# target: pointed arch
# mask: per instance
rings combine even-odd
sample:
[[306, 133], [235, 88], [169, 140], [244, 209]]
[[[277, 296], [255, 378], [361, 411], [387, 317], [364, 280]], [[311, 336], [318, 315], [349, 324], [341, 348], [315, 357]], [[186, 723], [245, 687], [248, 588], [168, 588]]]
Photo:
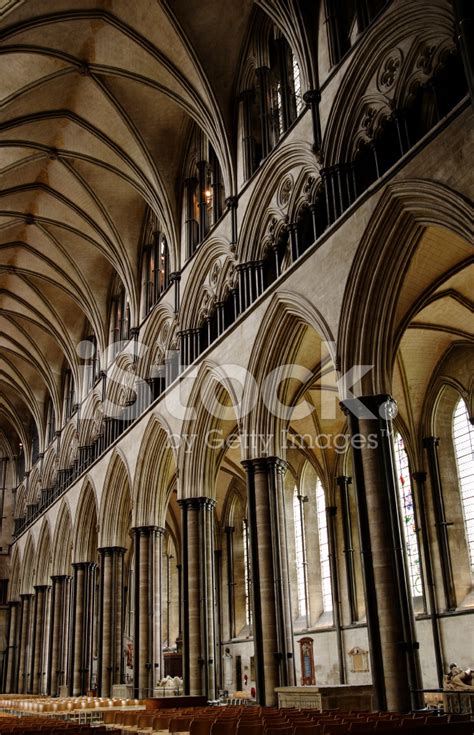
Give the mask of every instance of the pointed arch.
[[41, 490], [41, 485], [40, 470], [37, 464], [32, 470], [28, 478], [28, 493], [26, 501], [27, 505], [35, 504], [39, 502]]
[[[367, 374], [364, 384], [368, 393], [375, 394], [390, 390], [392, 370], [398, 343], [417, 303], [413, 295], [411, 309], [396, 321], [397, 310], [400, 306], [403, 289], [408, 293], [407, 271], [422, 241], [422, 234], [431, 226], [440, 228], [465, 242], [465, 255], [459, 247], [458, 263], [451, 267], [453, 272], [466, 266], [472, 258], [470, 242], [472, 237], [472, 206], [460, 194], [445, 186], [426, 180], [411, 179], [406, 181], [391, 183], [386, 187], [368, 224], [348, 278], [343, 299], [338, 339], [343, 374], [355, 365], [374, 365], [373, 370]], [[413, 289], [418, 289], [420, 300], [419, 284], [412, 282]]]
[[9, 592], [8, 599], [11, 601], [18, 601], [21, 589], [21, 577], [22, 561], [21, 552], [18, 544], [15, 544], [12, 553], [11, 568], [9, 586]]
[[[188, 286], [185, 292], [180, 312], [180, 324], [182, 329], [186, 329], [199, 326], [197, 322], [199, 307], [204, 298], [202, 293], [206, 280], [214, 279], [214, 272], [216, 282], [220, 280], [218, 275], [223, 271], [227, 271], [234, 262], [234, 257], [231, 251], [229, 243], [221, 239], [212, 238], [206, 242], [206, 247], [199, 249], [196, 255], [188, 281]], [[214, 284], [208, 283], [208, 290], [216, 298]]]
[[90, 446], [96, 440], [101, 428], [102, 411], [103, 413], [101, 396], [97, 390], [92, 390], [82, 407], [78, 436], [78, 441], [79, 447]]
[[20, 586], [20, 594], [33, 594], [36, 566], [37, 560], [34, 540], [32, 534], [28, 533], [21, 566], [21, 572], [20, 577], [21, 581]]
[[58, 467], [57, 454], [55, 448], [51, 446], [46, 453], [43, 462], [42, 485], [43, 489], [49, 489], [53, 487], [55, 483]]
[[[441, 0], [435, 0], [428, 5], [422, 0], [406, 3], [402, 13], [385, 13], [377, 23], [377, 34], [365, 34], [352, 55], [349, 68], [343, 77], [329, 115], [323, 141], [324, 160], [327, 167], [347, 160], [364, 106], [367, 102], [377, 100], [377, 107], [383, 106], [386, 116], [397, 104], [403, 110], [405, 100], [401, 95], [406, 95], [412, 90], [406, 78], [414, 69], [422, 51], [422, 40], [433, 45], [434, 52], [441, 39], [443, 49], [448, 43], [448, 49], [454, 46], [454, 19], [452, 7]], [[390, 62], [395, 63], [395, 72], [389, 84], [382, 84], [380, 78], [384, 63]]]
[[[302, 388], [312, 379], [313, 383], [322, 371], [333, 373], [336, 360], [334, 338], [328, 325], [316, 308], [303, 296], [289, 292], [281, 291], [274, 294], [267, 309], [253, 346], [248, 368], [248, 376], [244, 393], [243, 425], [246, 435], [253, 437], [264, 437], [269, 441], [265, 452], [284, 458], [283, 430], [288, 422], [286, 407], [295, 406]], [[251, 443], [246, 441], [247, 453], [252, 450]], [[290, 374], [296, 377], [291, 380], [287, 379]], [[280, 386], [284, 387], [283, 391], [278, 390]], [[282, 403], [285, 409], [279, 410]]]
[[26, 495], [26, 486], [24, 481], [17, 488], [15, 504], [14, 513], [14, 518], [19, 519], [25, 517], [26, 513], [26, 504], [27, 500]]
[[301, 182], [311, 176], [319, 180], [319, 170], [315, 163], [314, 153], [309, 142], [299, 140], [280, 146], [272, 155], [272, 166], [267, 175], [260, 177], [253, 190], [239, 231], [239, 236], [236, 251], [236, 258], [238, 262], [243, 263], [260, 259], [263, 254], [265, 235], [270, 219], [262, 217], [262, 212], [270, 209], [274, 210], [274, 215], [283, 225], [287, 212], [286, 207], [282, 206], [279, 195], [282, 182], [288, 178], [293, 194], [293, 202], [289, 205], [294, 208], [295, 175], [299, 183], [296, 189], [300, 188]]
[[69, 575], [71, 570], [73, 543], [73, 532], [70, 509], [65, 499], [61, 504], [57, 518], [53, 539], [52, 552], [52, 575]]
[[108, 466], [101, 498], [101, 503], [99, 519], [99, 547], [115, 546], [127, 548], [129, 544], [129, 535], [131, 516], [131, 494], [130, 490], [131, 484], [129, 468], [123, 454], [116, 449], [113, 453]]
[[78, 455], [78, 436], [75, 419], [68, 422], [62, 433], [58, 461], [59, 469], [67, 469], [72, 466]]
[[[173, 477], [176, 472], [176, 461], [173, 438], [173, 432], [161, 420], [154, 416], [149, 421], [142, 440], [139, 452], [133, 487], [133, 505], [134, 509], [133, 526], [157, 525], [165, 528], [166, 511]], [[151, 456], [154, 461], [149, 461]]]
[[[183, 424], [182, 435], [186, 440], [180, 442], [178, 463], [181, 488], [192, 488], [192, 495], [198, 497], [214, 497], [217, 473], [226, 448], [226, 440], [232, 432], [238, 431], [238, 408], [241, 404], [241, 397], [236, 392], [230, 375], [215, 363], [205, 359], [201, 365], [188, 402], [187, 414]], [[189, 452], [189, 441], [192, 441], [192, 452]]]
[[94, 487], [90, 478], [86, 478], [83, 484], [75, 516], [74, 529], [74, 562], [91, 562], [96, 561], [98, 545], [98, 516], [96, 495]]
[[52, 556], [50, 524], [46, 515], [43, 520], [37, 544], [37, 563], [35, 579], [35, 585], [48, 585], [51, 573]]
[[154, 376], [152, 374], [154, 366], [159, 364], [160, 356], [165, 356], [167, 350], [171, 349], [171, 343], [175, 337], [176, 325], [176, 317], [170, 305], [165, 303], [159, 303], [153, 309], [147, 321], [143, 335], [140, 339], [141, 349], [138, 362], [137, 374], [143, 379], [147, 379]]

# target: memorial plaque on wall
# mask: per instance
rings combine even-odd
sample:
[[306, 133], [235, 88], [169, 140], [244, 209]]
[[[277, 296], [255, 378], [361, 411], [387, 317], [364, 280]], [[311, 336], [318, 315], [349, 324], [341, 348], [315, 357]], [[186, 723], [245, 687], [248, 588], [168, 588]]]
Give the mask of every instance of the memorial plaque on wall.
[[301, 686], [310, 685], [316, 685], [313, 649], [313, 639], [308, 637], [299, 640], [300, 647], [301, 667]]

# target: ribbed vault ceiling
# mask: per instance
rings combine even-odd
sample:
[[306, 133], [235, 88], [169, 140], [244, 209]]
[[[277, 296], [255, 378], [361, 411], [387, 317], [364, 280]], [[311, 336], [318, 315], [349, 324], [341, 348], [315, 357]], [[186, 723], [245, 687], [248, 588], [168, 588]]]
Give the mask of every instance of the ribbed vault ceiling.
[[[76, 344], [83, 338], [87, 320], [95, 332], [101, 349], [106, 345], [108, 306], [111, 284], [117, 273], [130, 296], [131, 327], [138, 322], [139, 255], [137, 250], [145, 206], [149, 204], [162, 219], [173, 252], [177, 248], [179, 186], [185, 148], [193, 121], [205, 129], [220, 161], [226, 193], [233, 193], [233, 164], [230, 153], [235, 77], [253, 3], [249, 0], [231, 3], [143, 0], [47, 0], [0, 0], [0, 173], [0, 430], [14, 447], [26, 439], [33, 419], [43, 433], [48, 395], [58, 411], [62, 370], [68, 365], [77, 376]], [[216, 40], [223, 29], [232, 29], [226, 36], [225, 55]]]

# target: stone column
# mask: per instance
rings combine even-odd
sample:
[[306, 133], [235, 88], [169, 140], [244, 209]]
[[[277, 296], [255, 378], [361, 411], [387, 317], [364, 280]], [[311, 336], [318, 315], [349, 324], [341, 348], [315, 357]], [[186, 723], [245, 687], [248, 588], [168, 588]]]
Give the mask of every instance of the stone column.
[[28, 691], [28, 667], [31, 629], [30, 625], [31, 621], [31, 613], [33, 594], [20, 594], [21, 601], [20, 622], [19, 668], [18, 679], [18, 685], [17, 689], [19, 693], [26, 694]]
[[271, 135], [272, 129], [271, 122], [270, 101], [269, 97], [270, 91], [270, 69], [265, 66], [256, 69], [256, 73], [258, 81], [258, 98], [261, 133], [262, 155], [263, 159], [268, 155], [272, 148], [271, 141]]
[[90, 687], [92, 668], [92, 648], [94, 609], [95, 576], [96, 564], [92, 562], [79, 562], [73, 564], [72, 621], [70, 656], [69, 666], [70, 670], [69, 680], [70, 696], [86, 695]]
[[248, 496], [248, 511], [253, 599], [253, 628], [256, 672], [257, 696], [260, 704], [271, 705], [276, 703], [275, 687], [295, 685], [292, 620], [290, 604], [289, 581], [284, 506], [284, 496], [283, 479], [287, 464], [275, 457], [243, 461], [247, 474]]
[[49, 642], [49, 651], [46, 688], [48, 693], [53, 696], [58, 696], [60, 686], [64, 684], [65, 664], [68, 621], [68, 592], [70, 577], [66, 575], [56, 575], [51, 577], [52, 585]]
[[330, 571], [333, 608], [333, 621], [337, 638], [338, 659], [339, 667], [339, 684], [347, 684], [344, 648], [344, 637], [342, 627], [341, 599], [339, 577], [336, 521], [337, 517], [337, 506], [327, 506], [326, 511], [328, 542], [328, 550]]
[[343, 529], [344, 547], [343, 551], [345, 559], [348, 601], [350, 614], [350, 622], [355, 623], [358, 619], [356, 580], [354, 560], [354, 553], [352, 531], [352, 526], [349, 495], [349, 486], [352, 480], [350, 477], [340, 476], [335, 479], [340, 490], [342, 523]]
[[309, 106], [311, 110], [313, 133], [313, 150], [316, 154], [321, 150], [322, 138], [320, 116], [320, 111], [319, 107], [321, 99], [321, 93], [317, 88], [304, 93], [303, 98], [304, 102]]
[[226, 541], [226, 553], [227, 589], [228, 624], [229, 628], [229, 638], [231, 639], [236, 636], [235, 616], [235, 592], [234, 569], [233, 537], [234, 531], [233, 527], [227, 526], [225, 529]]
[[43, 674], [43, 656], [45, 636], [47, 593], [49, 587], [45, 585], [35, 586], [34, 612], [33, 621], [33, 638], [31, 664], [31, 670], [30, 689], [33, 694], [42, 694], [43, 684], [42, 680]]
[[423, 445], [427, 452], [431, 488], [432, 492], [434, 514], [441, 567], [442, 579], [447, 610], [455, 610], [457, 605], [448, 533], [448, 522], [446, 517], [438, 455], [439, 438], [435, 437], [427, 437], [423, 439]]
[[204, 497], [183, 499], [179, 501], [182, 509], [182, 551], [183, 573], [182, 615], [183, 631], [183, 667], [185, 694], [204, 695], [209, 699], [215, 699], [216, 690], [215, 595], [214, 574], [214, 515], [215, 501]]
[[162, 675], [162, 627], [161, 612], [162, 560], [162, 540], [164, 529], [154, 526], [134, 527], [135, 601], [134, 660], [134, 697], [141, 698], [152, 697], [156, 682]]
[[422, 543], [423, 556], [429, 602], [429, 609], [432, 628], [433, 642], [437, 672], [438, 685], [441, 689], [443, 685], [444, 671], [441, 632], [439, 627], [437, 603], [436, 600], [436, 587], [434, 578], [432, 557], [430, 544], [428, 519], [425, 496], [426, 490], [426, 480], [427, 476], [425, 472], [414, 472], [412, 476], [416, 483]]
[[124, 555], [127, 549], [120, 547], [109, 547], [99, 549], [100, 559], [100, 591], [99, 616], [98, 665], [98, 696], [112, 696], [112, 685], [124, 683], [123, 650], [123, 602], [124, 580]]
[[420, 706], [419, 695], [414, 691], [422, 688], [418, 651], [419, 645], [415, 638], [415, 627], [398, 496], [393, 439], [392, 417], [396, 411], [396, 404], [389, 395], [376, 395], [343, 401], [343, 409], [349, 418], [352, 437], [353, 466], [355, 473], [366, 600], [367, 619], [376, 709], [405, 712]]
[[21, 602], [17, 600], [7, 602], [10, 610], [8, 637], [5, 689], [6, 693], [16, 693], [18, 689], [19, 639], [21, 619]]

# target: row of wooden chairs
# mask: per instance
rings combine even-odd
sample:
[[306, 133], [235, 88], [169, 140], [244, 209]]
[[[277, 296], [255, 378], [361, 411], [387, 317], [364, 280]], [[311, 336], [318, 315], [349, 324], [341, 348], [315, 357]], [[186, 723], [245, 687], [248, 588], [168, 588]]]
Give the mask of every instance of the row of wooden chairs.
[[122, 732], [149, 733], [187, 733], [194, 735], [341, 735], [347, 733], [363, 734], [398, 731], [406, 735], [428, 734], [436, 732], [445, 735], [474, 735], [474, 726], [468, 715], [458, 717], [451, 715], [440, 716], [422, 712], [410, 715], [397, 713], [367, 712], [344, 713], [336, 711], [314, 711], [265, 709], [249, 708], [195, 708], [188, 710], [169, 711], [157, 713], [117, 712], [104, 713], [104, 723], [107, 728], [120, 728]]
[[81, 724], [39, 716], [26, 716], [3, 715], [0, 721], [0, 735], [58, 735], [58, 733], [64, 731], [69, 735], [121, 735], [121, 729], [106, 730], [105, 726], [94, 727], [93, 733], [90, 725], [86, 724]]
[[143, 703], [136, 699], [127, 699], [92, 697], [77, 697], [57, 698], [41, 696], [9, 695], [5, 696], [0, 696], [0, 708], [34, 713], [39, 712], [49, 713], [52, 712], [68, 712], [77, 710], [92, 709], [104, 709], [122, 707], [144, 707]]

